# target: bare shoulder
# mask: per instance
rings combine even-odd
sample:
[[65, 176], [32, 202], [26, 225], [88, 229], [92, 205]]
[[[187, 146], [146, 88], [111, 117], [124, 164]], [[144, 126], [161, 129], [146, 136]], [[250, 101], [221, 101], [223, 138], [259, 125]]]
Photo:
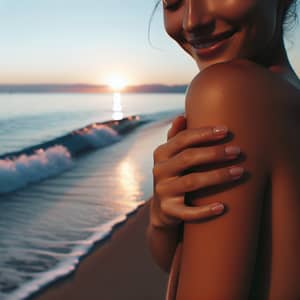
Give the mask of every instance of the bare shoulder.
[[287, 92], [292, 92], [291, 86], [277, 75], [274, 74], [268, 70], [250, 61], [241, 59], [228, 62], [215, 64], [198, 73], [191, 83], [188, 90], [188, 95], [198, 94], [220, 101], [233, 102], [241, 108], [248, 109], [250, 105], [252, 106], [258, 104], [261, 110], [262, 108], [269, 109], [269, 105], [274, 106], [274, 102], [286, 97]]
[[[286, 118], [290, 118], [291, 112], [300, 111], [300, 91], [277, 74], [273, 73], [267, 69], [248, 60], [233, 60], [229, 62], [215, 64], [207, 68], [195, 76], [190, 85], [187, 92], [186, 103], [186, 111], [193, 109], [197, 109], [197, 107], [222, 110], [223, 113], [233, 117], [235, 119], [244, 119], [243, 124], [246, 120], [254, 122], [254, 118], [258, 128], [259, 127], [270, 125], [270, 129], [275, 124], [279, 125], [280, 120], [284, 122]], [[218, 115], [215, 110], [216, 116]]]
[[[283, 85], [285, 84], [283, 80], [278, 76], [267, 69], [249, 60], [243, 59], [235, 59], [230, 61], [214, 64], [208, 67], [197, 74], [192, 82], [193, 84], [194, 81], [199, 82], [199, 80], [210, 79], [210, 80], [219, 75], [218, 79], [222, 78], [222, 83], [232, 83], [232, 80], [236, 80], [241, 83], [246, 81], [251, 84], [258, 83], [263, 79], [265, 85], [268, 81], [271, 83], [280, 83]], [[249, 82], [250, 78], [252, 80]]]
[[229, 62], [216, 64], [199, 73], [193, 80], [188, 90], [186, 98], [186, 113], [189, 128], [205, 126], [211, 126], [215, 124], [223, 124], [227, 125], [234, 136], [235, 143], [239, 144], [250, 155], [257, 158], [253, 163], [254, 165], [259, 160], [266, 162], [266, 165], [271, 165], [271, 160], [270, 153], [274, 143], [273, 136], [269, 134], [274, 131], [274, 124], [278, 124], [278, 117], [280, 92], [278, 86], [281, 80], [274, 76], [267, 70], [251, 62], [243, 60], [238, 60]]

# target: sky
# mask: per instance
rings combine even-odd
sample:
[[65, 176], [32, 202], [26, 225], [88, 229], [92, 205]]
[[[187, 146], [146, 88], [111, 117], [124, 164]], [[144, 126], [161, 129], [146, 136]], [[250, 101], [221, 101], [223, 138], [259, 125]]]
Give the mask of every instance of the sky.
[[[181, 84], [188, 83], [198, 71], [195, 63], [164, 33], [161, 6], [158, 10], [152, 23], [151, 38], [153, 46], [148, 42], [148, 25], [151, 13], [156, 0], [0, 0], [0, 84], [65, 83], [105, 84], [114, 73], [124, 77], [128, 84], [148, 84], [152, 83], [173, 84]], [[287, 45], [290, 58], [295, 69], [300, 75], [300, 26], [297, 26]]]

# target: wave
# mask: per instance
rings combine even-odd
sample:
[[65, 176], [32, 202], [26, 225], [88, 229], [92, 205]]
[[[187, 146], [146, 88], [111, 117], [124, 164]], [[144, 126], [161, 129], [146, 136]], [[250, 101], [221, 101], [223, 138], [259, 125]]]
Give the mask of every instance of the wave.
[[71, 155], [69, 151], [64, 146], [56, 146], [45, 149], [47, 150], [41, 149], [37, 150], [35, 154], [29, 156], [24, 154], [14, 159], [10, 159], [0, 160], [0, 194], [8, 193], [24, 187], [31, 183], [37, 182], [49, 177], [54, 176], [68, 169], [72, 166]]
[[149, 121], [150, 120], [142, 119], [138, 116], [131, 116], [118, 121], [109, 121], [101, 123], [94, 123], [79, 129], [73, 131], [65, 135], [43, 143], [29, 147], [17, 152], [4, 154], [0, 156], [0, 195], [15, 191], [30, 184], [38, 182], [47, 178], [55, 176], [71, 168], [73, 164], [73, 159], [80, 155], [88, 152], [97, 149], [113, 144], [121, 140], [122, 135], [126, 134], [135, 128]]
[[[50, 284], [67, 276], [74, 272], [78, 265], [94, 248], [94, 246], [110, 237], [112, 233], [128, 219], [130, 215], [134, 214], [145, 202], [143, 200], [133, 203], [133, 206], [128, 207], [128, 210], [117, 217], [100, 225], [94, 225], [84, 229], [88, 236], [83, 238], [81, 235], [74, 241], [61, 241], [60, 247], [68, 251], [63, 251], [64, 257], [54, 267], [46, 268], [45, 271], [39, 273], [31, 279], [27, 279], [14, 290], [0, 294], [0, 300], [2, 295], [8, 300], [32, 299], [44, 288]], [[26, 155], [27, 159], [31, 156], [37, 154], [36, 152], [39, 148], [47, 152], [56, 146], [56, 155], [61, 155], [63, 160], [69, 157], [72, 166], [76, 161], [76, 156], [83, 154], [90, 150], [108, 145], [121, 139], [125, 135], [138, 126], [151, 121], [155, 122], [152, 128], [157, 126], [155, 121], [161, 121], [166, 122], [166, 117], [169, 121], [173, 117], [173, 113], [157, 113], [152, 115], [148, 114], [141, 117], [130, 117], [124, 120], [118, 121], [111, 121], [90, 125], [59, 138], [21, 151], [17, 153], [7, 155], [3, 160], [9, 160], [13, 161], [21, 155]], [[53, 255], [52, 250], [49, 249], [49, 255]], [[75, 139], [80, 143], [80, 147], [76, 144]], [[57, 247], [57, 239], [53, 244]], [[60, 145], [57, 145], [58, 141], [60, 141]], [[0, 182], [2, 182], [1, 175], [0, 176]]]
[[28, 282], [18, 289], [9, 295], [8, 294], [7, 300], [11, 300], [32, 299], [40, 291], [44, 288], [48, 286], [52, 283], [64, 278], [73, 273], [76, 268], [81, 261], [91, 252], [98, 243], [102, 242], [111, 237], [115, 230], [125, 223], [131, 216], [135, 214], [145, 205], [146, 201], [141, 201], [141, 203], [137, 204], [135, 208], [124, 215], [120, 215], [112, 220], [93, 229], [94, 233], [86, 240], [78, 241], [77, 245], [66, 259], [59, 264], [53, 269], [39, 274], [39, 277]]

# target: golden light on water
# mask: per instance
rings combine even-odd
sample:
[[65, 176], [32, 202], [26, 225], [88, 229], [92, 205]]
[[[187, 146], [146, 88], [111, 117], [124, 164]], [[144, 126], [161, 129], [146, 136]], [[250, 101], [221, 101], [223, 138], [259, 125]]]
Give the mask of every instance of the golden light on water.
[[123, 198], [125, 199], [136, 200], [140, 199], [142, 193], [140, 188], [140, 184], [141, 180], [139, 172], [136, 168], [135, 164], [128, 157], [121, 161], [118, 167], [119, 180], [117, 181], [124, 197]]
[[114, 93], [113, 96], [112, 114], [112, 119], [115, 120], [121, 120], [124, 116], [122, 106], [122, 98], [121, 93]]
[[122, 98], [121, 91], [125, 89], [128, 83], [128, 79], [127, 81], [124, 76], [121, 75], [116, 73], [117, 74], [114, 74], [110, 75], [106, 81], [107, 84], [113, 93], [112, 114], [112, 119], [115, 120], [121, 120], [124, 116], [122, 106]]

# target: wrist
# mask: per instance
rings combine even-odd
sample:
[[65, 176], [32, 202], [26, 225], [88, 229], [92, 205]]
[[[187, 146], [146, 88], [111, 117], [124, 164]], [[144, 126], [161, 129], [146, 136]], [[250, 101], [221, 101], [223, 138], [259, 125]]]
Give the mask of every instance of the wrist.
[[155, 219], [150, 219], [149, 226], [149, 227], [155, 229], [153, 230], [168, 231], [177, 231], [180, 226], [181, 222], [169, 224], [163, 222]]

